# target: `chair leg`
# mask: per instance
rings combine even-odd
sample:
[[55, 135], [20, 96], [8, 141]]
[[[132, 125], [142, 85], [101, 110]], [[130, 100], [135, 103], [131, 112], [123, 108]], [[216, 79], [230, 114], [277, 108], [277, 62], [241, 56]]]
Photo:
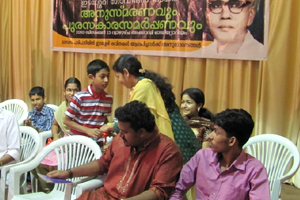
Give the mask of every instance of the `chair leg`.
[[275, 180], [273, 188], [271, 194], [271, 200], [279, 200], [279, 196], [281, 192], [281, 182], [278, 178], [277, 180]]

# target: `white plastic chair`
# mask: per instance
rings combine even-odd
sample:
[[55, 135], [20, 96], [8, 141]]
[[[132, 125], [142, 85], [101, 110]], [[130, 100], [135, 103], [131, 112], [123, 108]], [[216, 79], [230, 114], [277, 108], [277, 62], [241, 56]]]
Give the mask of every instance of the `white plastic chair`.
[[[102, 154], [100, 149], [98, 145], [93, 141], [89, 138], [84, 136], [73, 136], [69, 137], [65, 137], [53, 142], [49, 145], [44, 148], [32, 161], [20, 166], [13, 167], [10, 171], [9, 182], [9, 190], [8, 199], [18, 200], [29, 199], [35, 200], [38, 199], [56, 200], [63, 199], [73, 199], [77, 198], [75, 192], [77, 183], [87, 179], [83, 177], [72, 178], [74, 184], [69, 184], [69, 188], [71, 188], [70, 194], [65, 193], [66, 188], [66, 184], [55, 184], [53, 189], [50, 193], [46, 194], [42, 192], [20, 195], [18, 186], [20, 181], [20, 175], [25, 172], [29, 171], [37, 167], [41, 162], [50, 152], [54, 150], [56, 154], [58, 163], [57, 170], [65, 170], [88, 163], [94, 160], [99, 158]], [[71, 186], [75, 186], [73, 190]]]
[[278, 200], [281, 192], [281, 183], [286, 180], [292, 177], [296, 172], [298, 168], [300, 163], [299, 158], [300, 157], [299, 152], [295, 144], [286, 138], [279, 135], [273, 134], [262, 134], [250, 138], [243, 148], [247, 153], [253, 156], [262, 162], [267, 170], [269, 182], [270, 182], [271, 200]]
[[0, 104], [0, 107], [6, 110], [8, 110], [14, 113], [18, 121], [19, 126], [20, 125], [23, 125], [23, 121], [27, 119], [26, 118], [28, 113], [28, 107], [26, 103], [22, 100], [18, 99], [10, 99], [5, 101]]
[[[34, 129], [30, 127], [24, 126], [20, 126], [20, 136], [21, 140], [20, 147], [20, 162], [12, 164], [8, 164], [2, 167], [1, 172], [1, 180], [0, 195], [0, 199], [3, 200], [5, 199], [6, 181], [7, 183], [7, 175], [12, 167], [21, 165], [28, 162], [34, 158], [38, 152], [40, 144], [40, 139], [37, 131]], [[25, 173], [25, 177], [24, 180], [21, 185], [24, 193], [27, 193], [27, 173]]]
[[53, 104], [46, 104], [47, 106], [51, 108], [55, 111], [58, 109], [58, 106]]

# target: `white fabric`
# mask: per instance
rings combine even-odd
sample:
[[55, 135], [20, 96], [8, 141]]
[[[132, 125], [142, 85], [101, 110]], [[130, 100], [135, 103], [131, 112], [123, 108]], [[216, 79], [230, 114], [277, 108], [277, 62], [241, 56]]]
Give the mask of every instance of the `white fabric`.
[[20, 153], [20, 132], [18, 122], [15, 116], [14, 115], [11, 111], [4, 110], [0, 108], [0, 158], [1, 158], [6, 154], [8, 154], [16, 160], [14, 161], [19, 161]]
[[207, 58], [236, 58], [240, 56], [244, 59], [252, 59], [261, 58], [264, 51], [264, 45], [259, 42], [255, 39], [254, 38], [248, 30], [247, 33], [245, 37], [245, 39], [242, 45], [239, 49], [237, 53], [228, 54], [228, 53], [224, 54], [220, 53], [217, 52], [217, 40], [215, 40], [209, 45], [204, 47], [199, 50], [196, 51], [192, 54], [197, 54]]

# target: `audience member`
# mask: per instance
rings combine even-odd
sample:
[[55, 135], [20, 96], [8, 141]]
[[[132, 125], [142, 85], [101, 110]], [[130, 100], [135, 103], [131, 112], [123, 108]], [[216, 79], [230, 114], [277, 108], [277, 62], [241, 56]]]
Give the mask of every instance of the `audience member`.
[[[64, 91], [65, 101], [63, 101], [59, 107], [54, 113], [55, 118], [53, 122], [51, 130], [53, 137], [53, 141], [57, 140], [61, 137], [69, 136], [69, 131], [70, 131], [69, 127], [64, 124], [63, 121], [65, 117], [65, 112], [69, 106], [70, 102], [71, 102], [74, 95], [81, 90], [81, 85], [80, 81], [76, 78], [72, 77], [67, 80], [66, 81], [64, 85]], [[36, 175], [39, 180], [39, 191], [44, 191], [42, 192], [48, 193], [53, 190], [54, 184], [50, 183], [47, 183], [37, 175], [37, 173], [42, 174], [46, 174], [50, 171], [56, 170], [57, 168], [57, 161], [55, 152], [53, 151], [45, 157], [41, 164], [37, 167], [33, 173]]]
[[[18, 123], [16, 118], [12, 112], [4, 109], [0, 108], [0, 139], [1, 137], [0, 144], [0, 172], [2, 167], [2, 166], [9, 163], [14, 161], [15, 162], [19, 161], [20, 157], [20, 132]], [[1, 172], [0, 175], [1, 177]]]
[[136, 57], [132, 55], [126, 54], [117, 59], [113, 67], [116, 76], [121, 84], [122, 84], [127, 88], [131, 88], [130, 101], [137, 100], [146, 103], [156, 118], [156, 123], [161, 133], [166, 135], [172, 139], [174, 138], [183, 154], [185, 164], [200, 148], [195, 136], [180, 114], [179, 109], [175, 101], [175, 96], [172, 90], [172, 86], [167, 81], [167, 79], [154, 72], [146, 71]]
[[88, 77], [91, 83], [88, 87], [82, 91], [75, 94], [66, 112], [65, 111], [66, 116], [64, 122], [70, 129], [70, 135], [82, 135], [90, 137], [94, 139], [95, 141], [102, 137], [103, 133], [101, 128], [104, 124], [108, 122], [107, 116], [111, 115], [111, 109], [113, 100], [112, 96], [105, 92], [104, 90], [107, 86], [109, 81], [110, 70], [107, 64], [103, 60], [97, 59], [90, 62], [87, 67], [87, 71]]
[[177, 145], [168, 137], [160, 133], [155, 123], [155, 119], [149, 108], [144, 103], [137, 101], [133, 101], [123, 106], [116, 109], [115, 113], [120, 131], [108, 148], [106, 154], [99, 159], [78, 167], [65, 171], [57, 171], [49, 172], [47, 175], [53, 178], [65, 178], [84, 176], [90, 176], [107, 173], [104, 186], [96, 190], [83, 193], [78, 199], [81, 200], [101, 200], [108, 199], [112, 200], [123, 199], [137, 200], [146, 199], [150, 200], [163, 199], [168, 199], [174, 188], [179, 174], [183, 164], [182, 159], [182, 155]]
[[73, 97], [77, 92], [81, 91], [81, 85], [80, 81], [76, 78], [74, 77], [70, 77], [72, 78], [67, 79], [64, 85], [64, 93], [65, 101], [63, 101], [57, 110], [56, 110], [54, 114], [55, 118], [52, 125], [51, 130], [53, 135], [53, 139], [54, 141], [60, 138], [61, 137], [68, 136], [70, 131], [70, 129], [65, 123], [64, 125], [65, 112], [68, 108]]
[[142, 77], [143, 70], [140, 62], [132, 55], [126, 54], [121, 56], [120, 56], [114, 64], [113, 69], [117, 78], [121, 84], [127, 88], [131, 89], [130, 101], [137, 100], [146, 103], [155, 117], [156, 123], [161, 133], [166, 135], [170, 138], [174, 140], [174, 137], [171, 125], [171, 122], [167, 112], [161, 95], [155, 83], [151, 80], [147, 78]]
[[204, 108], [205, 101], [205, 97], [203, 92], [200, 89], [196, 88], [188, 88], [181, 93], [181, 106], [182, 114], [187, 122], [194, 132], [199, 141], [200, 145], [201, 143], [203, 148], [210, 146], [208, 142], [206, 142], [207, 137], [209, 134], [213, 129], [213, 124], [211, 121], [213, 117], [213, 115], [208, 109]]
[[179, 108], [175, 101], [175, 96], [172, 90], [172, 86], [169, 82], [168, 79], [156, 73], [145, 70], [145, 73], [141, 74], [146, 78], [151, 80], [155, 83], [161, 94], [168, 114], [171, 121], [172, 128], [174, 135], [175, 141], [181, 150], [183, 154], [184, 163], [188, 162], [195, 154], [201, 147], [200, 142], [199, 144], [193, 132], [180, 113]]
[[23, 125], [25, 126], [29, 126], [35, 129], [39, 132], [47, 131], [51, 129], [52, 123], [54, 119], [54, 110], [46, 105], [45, 102], [46, 98], [44, 90], [42, 87], [37, 86], [32, 88], [29, 93], [29, 96], [31, 100], [32, 106], [34, 107], [28, 114], [27, 120], [24, 120]]
[[266, 170], [260, 161], [246, 153], [242, 149], [243, 145], [247, 142], [252, 132], [254, 125], [251, 115], [243, 109], [228, 109], [215, 115], [215, 120], [214, 131], [210, 133], [208, 139], [210, 143], [210, 148], [206, 148], [199, 151], [196, 154], [182, 169], [179, 180], [176, 185], [175, 192], [169, 200], [183, 199], [181, 198], [189, 188], [196, 184], [196, 200], [216, 199], [253, 200], [266, 200], [270, 199], [270, 192], [268, 178]]

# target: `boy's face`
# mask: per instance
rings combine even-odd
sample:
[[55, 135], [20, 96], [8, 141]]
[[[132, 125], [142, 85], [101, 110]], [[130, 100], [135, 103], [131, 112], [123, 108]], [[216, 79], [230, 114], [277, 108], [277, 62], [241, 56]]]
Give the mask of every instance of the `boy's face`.
[[210, 147], [212, 150], [212, 151], [220, 153], [224, 153], [228, 151], [229, 151], [230, 147], [230, 138], [228, 138], [226, 132], [222, 127], [215, 125], [214, 127], [214, 131], [210, 133], [208, 137], [208, 141], [210, 142]]
[[43, 108], [44, 104], [45, 98], [43, 98], [43, 97], [36, 94], [35, 95], [31, 95], [30, 97], [32, 105], [34, 108], [35, 109], [40, 112]]
[[107, 86], [109, 81], [109, 75], [110, 75], [108, 70], [106, 69], [102, 69], [96, 73], [95, 76], [94, 76], [90, 74], [89, 75], [89, 79], [92, 81], [93, 89], [96, 91], [104, 90]]

